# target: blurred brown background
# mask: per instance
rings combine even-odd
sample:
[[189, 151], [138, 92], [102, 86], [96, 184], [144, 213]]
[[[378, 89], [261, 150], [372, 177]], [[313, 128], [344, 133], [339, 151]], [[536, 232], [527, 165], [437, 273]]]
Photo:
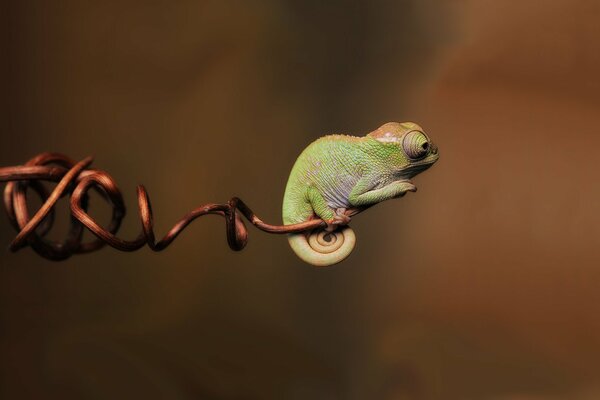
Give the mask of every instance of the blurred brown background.
[[[227, 249], [222, 220], [211, 216], [196, 222], [164, 253], [122, 253], [109, 248], [54, 264], [26, 249], [12, 255], [6, 248], [15, 234], [4, 217], [0, 232], [0, 397], [8, 399], [92, 398], [209, 399], [600, 399], [600, 188], [596, 153], [600, 144], [600, 4], [596, 1], [449, 1], [279, 2], [266, 0], [218, 2], [15, 1], [1, 4], [1, 129], [0, 165], [18, 165], [41, 151], [59, 151], [78, 159], [94, 153], [96, 166], [111, 172], [124, 192], [131, 212], [120, 234], [131, 238], [140, 230], [135, 208], [135, 184], [144, 183], [152, 196], [157, 232], [162, 233], [185, 212], [199, 204], [241, 196], [266, 221], [278, 222], [286, 177], [298, 153], [311, 141], [327, 132], [365, 133], [390, 120], [419, 122], [440, 147], [440, 163], [415, 180], [420, 192], [378, 206], [352, 221], [360, 244], [348, 261], [328, 269], [314, 269], [297, 260], [284, 239], [251, 229], [248, 249], [238, 254]], [[106, 216], [109, 208], [100, 201], [92, 202], [92, 215]]]

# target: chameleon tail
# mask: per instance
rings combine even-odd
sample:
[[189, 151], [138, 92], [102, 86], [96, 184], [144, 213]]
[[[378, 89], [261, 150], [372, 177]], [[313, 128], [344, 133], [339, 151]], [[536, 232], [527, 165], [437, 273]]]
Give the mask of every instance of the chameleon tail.
[[321, 229], [317, 229], [310, 232], [308, 237], [303, 233], [288, 234], [288, 240], [290, 245], [296, 254], [304, 261], [317, 267], [329, 266], [340, 262], [346, 258], [353, 250], [356, 242], [356, 238], [352, 229], [348, 226], [344, 226], [333, 232], [329, 233]]

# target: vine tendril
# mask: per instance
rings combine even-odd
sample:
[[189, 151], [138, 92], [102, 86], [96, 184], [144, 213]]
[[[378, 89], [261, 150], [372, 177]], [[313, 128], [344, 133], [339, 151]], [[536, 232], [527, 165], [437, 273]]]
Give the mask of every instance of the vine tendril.
[[[132, 241], [116, 236], [126, 211], [122, 195], [113, 178], [105, 171], [88, 168], [93, 160], [92, 156], [76, 162], [61, 154], [55, 153], [41, 153], [23, 165], [0, 168], [0, 182], [7, 182], [4, 192], [4, 205], [11, 223], [18, 233], [9, 248], [13, 252], [28, 245], [42, 257], [52, 260], [63, 260], [74, 254], [92, 252], [107, 245], [122, 251], [135, 251], [146, 245], [154, 251], [164, 250], [196, 218], [209, 214], [221, 215], [225, 220], [227, 241], [230, 248], [235, 251], [241, 251], [247, 243], [248, 235], [242, 216], [259, 229], [267, 233], [279, 234], [303, 232], [326, 227], [326, 222], [317, 218], [301, 223], [290, 225], [271, 225], [263, 222], [240, 198], [234, 197], [224, 204], [209, 203], [192, 210], [178, 221], [160, 240], [156, 241], [154, 232], [152, 208], [147, 191], [141, 184], [137, 188], [138, 207], [143, 231]], [[66, 239], [61, 242], [52, 241], [45, 238], [54, 223], [54, 205], [63, 196], [70, 196], [71, 223]], [[88, 193], [91, 188], [112, 205], [112, 217], [107, 227], [103, 227], [87, 213], [89, 197]], [[27, 204], [27, 192], [30, 187], [42, 200], [42, 205], [31, 218]], [[82, 239], [84, 226], [97, 238], [85, 244]], [[42, 181], [58, 182], [56, 186], [50, 193]], [[347, 215], [353, 215], [361, 211], [350, 209]]]

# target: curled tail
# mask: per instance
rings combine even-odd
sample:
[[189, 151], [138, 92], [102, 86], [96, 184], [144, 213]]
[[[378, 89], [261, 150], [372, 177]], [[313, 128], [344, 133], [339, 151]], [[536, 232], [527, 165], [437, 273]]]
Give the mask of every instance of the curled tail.
[[308, 263], [320, 267], [333, 265], [342, 261], [351, 253], [354, 248], [356, 242], [356, 238], [352, 229], [348, 226], [342, 226], [335, 231], [330, 233], [320, 229], [313, 230], [308, 234], [302, 233], [288, 234], [288, 240], [290, 245], [299, 258]]

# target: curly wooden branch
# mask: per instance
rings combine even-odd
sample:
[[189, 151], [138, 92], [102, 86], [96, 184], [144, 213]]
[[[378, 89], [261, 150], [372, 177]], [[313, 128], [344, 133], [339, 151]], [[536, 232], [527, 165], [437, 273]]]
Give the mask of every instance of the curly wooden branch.
[[[135, 251], [147, 244], [154, 251], [164, 250], [194, 219], [207, 214], [216, 214], [225, 218], [227, 239], [229, 247], [236, 251], [242, 250], [247, 243], [247, 230], [241, 216], [243, 216], [260, 230], [270, 233], [279, 234], [302, 232], [327, 226], [320, 218], [293, 225], [272, 225], [265, 223], [240, 199], [235, 197], [224, 204], [207, 204], [197, 208], [188, 213], [171, 228], [161, 240], [156, 241], [153, 226], [153, 218], [150, 200], [145, 188], [141, 185], [137, 186], [138, 207], [142, 224], [142, 232], [135, 240], [125, 240], [116, 236], [125, 213], [124, 202], [120, 191], [111, 176], [103, 170], [87, 169], [93, 160], [90, 156], [77, 163], [62, 154], [52, 153], [41, 153], [21, 166], [0, 168], [0, 181], [7, 182], [4, 193], [4, 204], [11, 223], [18, 232], [10, 247], [13, 252], [29, 244], [40, 256], [53, 260], [63, 260], [74, 254], [95, 251], [107, 244], [121, 251]], [[62, 242], [56, 242], [45, 239], [54, 222], [54, 207], [57, 201], [65, 195], [70, 195], [71, 222], [67, 238]], [[88, 201], [88, 191], [93, 188], [113, 206], [112, 218], [107, 228], [102, 227], [87, 213]], [[43, 204], [30, 219], [26, 195], [29, 188], [33, 189], [40, 197]], [[82, 243], [83, 227], [89, 230], [98, 238], [90, 242]], [[41, 181], [52, 181], [59, 183], [50, 193]], [[360, 210], [349, 210], [349, 215], [357, 214]]]

